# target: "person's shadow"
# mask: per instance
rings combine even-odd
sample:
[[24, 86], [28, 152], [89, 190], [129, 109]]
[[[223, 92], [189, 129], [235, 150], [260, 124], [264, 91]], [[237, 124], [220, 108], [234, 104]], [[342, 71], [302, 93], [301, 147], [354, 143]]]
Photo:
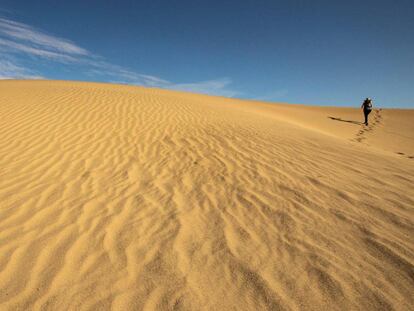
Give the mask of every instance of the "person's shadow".
[[359, 125], [363, 124], [363, 122], [356, 121], [350, 120], [345, 120], [343, 119], [330, 116], [327, 118], [329, 118], [336, 121], [345, 122], [354, 124]]

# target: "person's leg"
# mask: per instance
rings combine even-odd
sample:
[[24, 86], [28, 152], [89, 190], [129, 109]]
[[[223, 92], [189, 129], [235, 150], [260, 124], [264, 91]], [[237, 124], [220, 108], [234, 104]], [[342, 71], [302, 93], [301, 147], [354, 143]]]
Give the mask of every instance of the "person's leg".
[[364, 110], [365, 120], [365, 124], [368, 125], [368, 115], [370, 114], [371, 110]]

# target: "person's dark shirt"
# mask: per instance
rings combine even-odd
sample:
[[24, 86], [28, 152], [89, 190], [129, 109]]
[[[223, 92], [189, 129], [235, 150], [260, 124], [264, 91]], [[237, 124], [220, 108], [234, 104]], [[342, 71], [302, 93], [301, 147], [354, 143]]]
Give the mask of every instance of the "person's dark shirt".
[[362, 108], [365, 110], [371, 110], [372, 108], [372, 101], [366, 99], [366, 101], [365, 99], [362, 105]]

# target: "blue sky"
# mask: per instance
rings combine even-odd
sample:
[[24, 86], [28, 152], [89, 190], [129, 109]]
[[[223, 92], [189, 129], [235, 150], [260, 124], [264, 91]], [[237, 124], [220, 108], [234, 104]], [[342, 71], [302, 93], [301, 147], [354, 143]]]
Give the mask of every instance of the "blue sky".
[[232, 97], [296, 103], [343, 106], [357, 106], [364, 97], [372, 97], [379, 107], [414, 107], [414, 0], [380, 1], [268, 1], [262, 0], [222, 1], [109, 1], [38, 1], [0, 0], [0, 78], [39, 78], [115, 82], [182, 90]]

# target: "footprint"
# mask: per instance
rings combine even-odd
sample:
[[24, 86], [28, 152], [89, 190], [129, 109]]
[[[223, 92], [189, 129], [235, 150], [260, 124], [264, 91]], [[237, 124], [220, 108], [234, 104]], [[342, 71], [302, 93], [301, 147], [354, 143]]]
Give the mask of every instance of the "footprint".
[[373, 121], [369, 123], [371, 124], [368, 126], [363, 125], [365, 124], [361, 124], [361, 128], [355, 136], [355, 138], [351, 140], [353, 141], [362, 142], [365, 138], [366, 140], [365, 133], [371, 132], [375, 129], [376, 125], [381, 123], [380, 119], [382, 118], [381, 113], [381, 109], [378, 109], [377, 111], [376, 109], [373, 117]]
[[358, 137], [354, 139], [353, 140], [353, 141], [360, 142], [361, 142], [366, 138], [364, 137]]
[[397, 154], [402, 156], [406, 156], [406, 158], [410, 159], [414, 159], [414, 156], [410, 156], [405, 154], [406, 153], [400, 152], [394, 152]]

